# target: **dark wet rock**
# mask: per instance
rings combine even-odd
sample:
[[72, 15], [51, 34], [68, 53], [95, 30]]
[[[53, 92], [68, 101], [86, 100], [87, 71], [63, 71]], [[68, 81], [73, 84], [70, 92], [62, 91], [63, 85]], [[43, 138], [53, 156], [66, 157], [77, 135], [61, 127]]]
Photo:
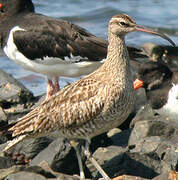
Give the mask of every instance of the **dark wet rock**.
[[[113, 158], [126, 151], [127, 150], [123, 147], [114, 146], [110, 146], [108, 147], [101, 147], [96, 150], [93, 154], [93, 156], [100, 165], [102, 166], [107, 162]], [[92, 174], [93, 178], [94, 177], [96, 176], [98, 172], [91, 162], [88, 160], [87, 159], [86, 164]], [[114, 167], [109, 167], [112, 168]]]
[[129, 139], [132, 129], [128, 129], [123, 131], [122, 131], [118, 133], [113, 134], [111, 137], [110, 137], [113, 143], [113, 145], [118, 146], [126, 147], [128, 144]]
[[4, 110], [6, 111], [6, 114], [8, 119], [8, 123], [13, 125], [17, 120], [28, 113], [33, 109], [29, 108], [24, 108], [24, 105], [17, 105], [16, 107], [12, 107], [8, 109]]
[[[63, 152], [63, 156], [65, 156], [66, 152], [68, 153], [71, 149], [71, 147], [67, 142], [66, 145], [63, 141], [63, 139], [59, 138], [55, 140], [49, 145], [49, 146], [42, 151], [32, 160], [30, 164], [31, 166], [38, 165], [43, 161], [46, 161], [49, 165], [49, 166], [54, 168], [55, 169], [57, 168], [55, 167], [56, 168], [53, 167], [55, 163], [54, 162], [55, 157], [56, 157], [59, 152]], [[47, 153], [47, 157], [46, 155]]]
[[146, 137], [156, 136], [160, 136], [165, 139], [170, 140], [178, 141], [178, 123], [177, 123], [173, 121], [169, 121], [165, 119], [164, 118], [159, 116], [155, 116], [155, 117], [150, 120], [149, 121], [146, 117], [143, 121], [140, 121], [136, 123], [131, 135], [129, 142], [130, 144], [135, 143], [140, 139], [142, 139]]
[[6, 143], [0, 144], [0, 158], [2, 156], [2, 152], [5, 147], [7, 146], [7, 141]]
[[[150, 179], [158, 175], [158, 174], [154, 169], [155, 163], [157, 166], [157, 162], [149, 157], [145, 155], [142, 155], [138, 153], [123, 152], [125, 153], [121, 153], [117, 156], [116, 156], [107, 162], [102, 166], [103, 168], [110, 177], [116, 177], [125, 174], [135, 176], [139, 176], [141, 177]], [[98, 174], [95, 179], [97, 179], [101, 176]]]
[[9, 108], [11, 105], [18, 104], [24, 104], [27, 106], [29, 101], [30, 102], [33, 98], [33, 95], [31, 91], [30, 91], [26, 88], [18, 81], [15, 79], [10, 75], [1, 70], [0, 71], [0, 75], [1, 79], [0, 84], [0, 103], [1, 107], [5, 108]]
[[24, 166], [14, 166], [4, 169], [0, 169], [0, 179], [3, 179], [7, 176], [14, 173], [24, 170]]
[[5, 125], [7, 122], [7, 116], [5, 112], [1, 106], [0, 107], [0, 126]]
[[[50, 145], [41, 152], [31, 161], [30, 166], [39, 165], [42, 161], [46, 161], [49, 165], [54, 171], [61, 172], [67, 174], [78, 174], [79, 172], [78, 163], [74, 149], [71, 146], [68, 142], [64, 142], [61, 138], [57, 138], [59, 139], [53, 141]], [[69, 165], [70, 163], [70, 167]]]
[[[46, 161], [44, 161], [40, 163], [40, 167], [47, 172], [52, 174], [57, 177], [55, 178], [58, 180], [80, 180], [80, 177], [78, 175], [74, 175], [72, 176], [58, 172], [52, 170], [49, 165]], [[88, 180], [90, 179], [85, 179]]]
[[32, 167], [24, 166], [18, 166], [20, 165], [13, 166], [9, 168], [5, 169], [0, 169], [0, 179], [4, 179], [3, 178], [10, 180], [25, 180], [23, 179], [27, 180], [42, 179], [48, 180], [46, 179], [53, 180], [80, 180], [79, 177], [71, 176], [56, 172], [55, 172], [48, 166], [46, 162], [42, 162], [40, 166], [30, 166]]
[[1, 134], [1, 131], [0, 133], [0, 144], [3, 144], [8, 141], [8, 137], [5, 135]]
[[[39, 138], [27, 139], [23, 141], [18, 144], [11, 150], [13, 158], [14, 160], [16, 155], [17, 157], [17, 165], [18, 163], [18, 158], [22, 158], [22, 156], [18, 156], [18, 154], [20, 155], [24, 155], [24, 157], [26, 160], [30, 160], [32, 159], [39, 153], [49, 145], [53, 140], [51, 138], [45, 137], [41, 137]], [[20, 162], [20, 159], [19, 160]]]
[[139, 153], [147, 156], [157, 161], [157, 167], [155, 164], [154, 168], [155, 172], [160, 173], [158, 174], [172, 170], [178, 171], [178, 155], [177, 151], [178, 145], [178, 123], [170, 121], [165, 120], [162, 118], [158, 117], [151, 120], [140, 121], [136, 123], [134, 128], [131, 134], [129, 141], [130, 152]]
[[8, 139], [3, 132], [4, 128], [2, 127], [7, 126], [8, 122], [7, 120], [7, 116], [3, 109], [0, 107], [0, 144], [1, 144], [5, 143]]
[[135, 91], [136, 96], [135, 109], [136, 112], [143, 106], [146, 104], [147, 104], [147, 99], [146, 95], [145, 90], [144, 88], [141, 88]]
[[91, 139], [90, 150], [92, 153], [96, 151], [95, 150], [99, 147], [106, 147], [113, 144], [113, 142], [111, 138], [107, 136], [107, 133], [103, 133], [103, 134], [97, 136]]
[[133, 128], [136, 122], [145, 120], [146, 118], [147, 120], [155, 118], [156, 113], [155, 112], [149, 104], [148, 103], [143, 106], [141, 107], [140, 108], [136, 115], [132, 120], [130, 124], [130, 127]]
[[[48, 147], [41, 152], [31, 161], [30, 165], [38, 165], [44, 160], [48, 163], [51, 168], [55, 171], [61, 172], [67, 174], [71, 174], [71, 175], [75, 174], [79, 174], [78, 162], [77, 159], [75, 151], [67, 141], [63, 141], [61, 138], [57, 138], [59, 139], [53, 141]], [[108, 138], [106, 134], [102, 134], [102, 135], [96, 137], [92, 139], [91, 146], [90, 147], [91, 152], [93, 152], [99, 147], [104, 146], [102, 147], [110, 145], [112, 142], [110, 138]], [[91, 177], [91, 175], [86, 166], [84, 162], [84, 165], [86, 177]], [[85, 158], [86, 159], [83, 154], [83, 158], [85, 162]], [[48, 156], [45, 155], [48, 154]], [[70, 163], [70, 167], [69, 165]]]
[[[125, 130], [119, 133], [113, 133], [110, 137], [113, 141], [114, 146], [110, 146], [105, 148], [101, 148], [97, 149], [93, 155], [99, 163], [103, 167], [110, 177], [114, 177], [125, 174], [134, 176], [138, 176], [150, 179], [162, 174], [171, 170], [178, 171], [178, 125], [176, 122], [168, 121], [159, 116], [152, 117], [150, 120], [150, 116], [144, 117], [144, 115], [142, 121], [136, 122], [134, 129]], [[95, 176], [97, 172], [90, 164], [89, 168], [92, 172]], [[98, 174], [95, 179], [101, 176]]]
[[5, 157], [1, 157], [0, 155], [0, 169], [8, 168], [14, 165], [15, 163], [14, 162], [11, 158]]

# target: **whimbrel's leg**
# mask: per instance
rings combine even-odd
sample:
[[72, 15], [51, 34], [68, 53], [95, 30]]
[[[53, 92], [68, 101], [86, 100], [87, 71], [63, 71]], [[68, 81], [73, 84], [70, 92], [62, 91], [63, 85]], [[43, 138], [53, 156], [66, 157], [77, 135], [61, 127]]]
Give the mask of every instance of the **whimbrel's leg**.
[[89, 146], [90, 142], [86, 140], [85, 148], [84, 152], [89, 161], [91, 162], [103, 177], [105, 180], [110, 180], [109, 176], [108, 176], [98, 163], [93, 157], [89, 150]]
[[85, 176], [84, 172], [83, 167], [81, 156], [81, 146], [79, 142], [71, 141], [70, 142], [71, 146], [72, 145], [73, 148], [74, 146], [74, 150], [75, 149], [78, 161], [80, 173], [80, 178], [81, 180], [85, 180]]

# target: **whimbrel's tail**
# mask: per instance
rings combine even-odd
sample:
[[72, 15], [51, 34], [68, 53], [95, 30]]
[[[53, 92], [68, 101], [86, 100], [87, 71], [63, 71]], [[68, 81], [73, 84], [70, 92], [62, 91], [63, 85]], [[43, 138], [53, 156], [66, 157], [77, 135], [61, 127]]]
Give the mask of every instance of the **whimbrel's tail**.
[[22, 135], [18, 137], [17, 137], [11, 141], [8, 141], [8, 145], [3, 149], [2, 153], [4, 153], [11, 149], [13, 147], [27, 137], [29, 135]]
[[34, 132], [34, 125], [35, 121], [38, 116], [38, 111], [39, 110], [35, 109], [23, 117], [18, 120], [17, 123], [8, 129], [9, 132], [12, 132], [12, 136], [15, 137], [12, 141], [8, 141], [8, 145], [6, 147], [3, 151], [3, 153], [8, 151], [9, 150], [17, 144], [28, 137]]

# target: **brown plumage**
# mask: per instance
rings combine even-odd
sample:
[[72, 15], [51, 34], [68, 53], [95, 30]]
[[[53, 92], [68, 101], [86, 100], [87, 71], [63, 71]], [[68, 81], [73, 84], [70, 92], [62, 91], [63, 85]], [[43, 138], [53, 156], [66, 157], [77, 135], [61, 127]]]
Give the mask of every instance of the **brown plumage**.
[[[132, 74], [131, 73], [128, 53], [125, 44], [124, 38], [127, 33], [134, 31], [142, 31], [158, 35], [168, 40], [173, 44], [173, 42], [166, 36], [137, 25], [128, 15], [119, 15], [113, 16], [109, 23], [108, 33], [109, 39], [108, 54], [105, 62], [98, 70], [78, 81], [66, 87], [51, 97], [25, 116], [23, 117], [11, 128], [9, 130], [13, 132], [13, 136], [18, 137], [10, 143], [5, 149], [6, 152], [11, 147], [25, 138], [30, 137], [35, 137], [47, 135], [47, 134], [57, 132], [59, 137], [64, 137], [70, 139], [84, 139], [88, 141], [93, 137], [105, 132], [114, 127], [118, 126], [126, 119], [133, 108], [135, 100], [133, 86]], [[103, 175], [105, 179], [109, 179], [108, 175], [104, 174]], [[80, 177], [84, 179], [82, 172]], [[80, 167], [81, 173], [82, 171], [82, 167]]]

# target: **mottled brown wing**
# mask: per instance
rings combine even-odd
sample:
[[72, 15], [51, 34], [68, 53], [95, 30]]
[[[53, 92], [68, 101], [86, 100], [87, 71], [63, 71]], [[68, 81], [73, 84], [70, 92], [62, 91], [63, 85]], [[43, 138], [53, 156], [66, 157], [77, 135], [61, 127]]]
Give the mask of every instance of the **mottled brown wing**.
[[32, 111], [20, 119], [19, 120], [16, 125], [9, 129], [13, 132], [13, 136], [21, 135], [32, 132], [32, 134], [39, 133], [41, 134], [54, 131], [61, 128], [73, 126], [79, 126], [87, 121], [96, 117], [102, 110], [104, 104], [104, 100], [102, 100], [102, 94], [104, 89], [106, 88], [104, 84], [92, 79], [82, 79], [77, 82], [63, 89], [55, 95], [48, 100], [43, 103]]

